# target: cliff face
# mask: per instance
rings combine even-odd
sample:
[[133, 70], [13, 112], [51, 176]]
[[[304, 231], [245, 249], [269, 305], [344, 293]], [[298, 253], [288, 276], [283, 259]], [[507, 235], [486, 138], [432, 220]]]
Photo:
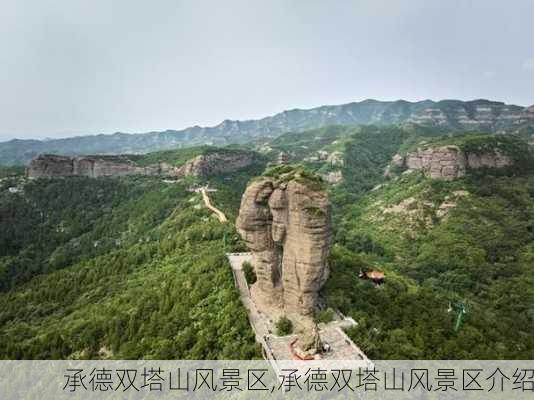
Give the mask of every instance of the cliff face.
[[465, 129], [479, 129], [483, 128], [491, 131], [495, 133], [502, 133], [517, 132], [522, 129], [531, 128], [534, 126], [534, 116], [527, 111], [530, 109], [502, 103], [480, 100], [470, 102], [450, 101], [442, 101], [421, 109], [411, 115], [406, 122], [410, 122]]
[[279, 179], [266, 177], [249, 185], [243, 195], [237, 225], [239, 231], [253, 255], [253, 263], [258, 278], [251, 290], [252, 296], [258, 306], [274, 318], [286, 314], [298, 326], [310, 326], [317, 301], [319, 291], [329, 274], [326, 261], [331, 245], [331, 215], [330, 206], [326, 193], [294, 180], [284, 181], [283, 176]]
[[248, 152], [234, 153], [226, 153], [213, 153], [204, 155], [200, 155], [185, 163], [182, 167], [178, 168], [178, 175], [189, 176], [195, 176], [204, 177], [216, 174], [231, 172], [244, 168], [252, 164], [253, 160], [253, 154]]
[[512, 159], [506, 155], [502, 153], [499, 149], [487, 150], [483, 152], [467, 152], [454, 145], [430, 147], [411, 152], [404, 156], [395, 155], [392, 161], [397, 166], [404, 167], [409, 171], [422, 170], [425, 176], [434, 179], [452, 180], [464, 176], [469, 169], [488, 168], [502, 168], [513, 164]]
[[144, 174], [144, 168], [139, 168], [130, 160], [118, 158], [112, 160], [89, 156], [85, 157], [71, 157], [52, 155], [42, 155], [32, 160], [27, 171], [27, 175], [32, 178], [51, 177], [85, 176], [89, 177], [110, 176], [139, 175]]
[[178, 177], [189, 176], [205, 177], [214, 174], [232, 172], [251, 165], [253, 161], [253, 154], [245, 152], [239, 153], [215, 153], [197, 156], [180, 167], [176, 167], [165, 163], [159, 163], [146, 166], [140, 166], [125, 156], [108, 157], [90, 156], [71, 157], [54, 155], [41, 155], [31, 161], [26, 173], [30, 178], [82, 176], [94, 178], [105, 176], [128, 176], [133, 175]]
[[461, 150], [456, 146], [445, 146], [441, 147], [422, 149], [407, 155], [404, 162], [408, 170], [423, 170], [425, 175], [434, 179], [438, 179], [451, 180], [465, 175], [466, 169], [466, 161], [465, 156]]

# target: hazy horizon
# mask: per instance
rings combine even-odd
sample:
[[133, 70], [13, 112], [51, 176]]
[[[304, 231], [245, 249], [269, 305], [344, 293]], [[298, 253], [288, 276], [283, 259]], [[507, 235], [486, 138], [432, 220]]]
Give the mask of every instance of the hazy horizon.
[[[126, 134], [144, 134], [152, 132], [160, 132], [168, 130], [180, 131], [197, 125], [204, 128], [217, 126], [224, 121], [223, 119], [217, 123], [210, 125], [195, 124], [187, 126], [175, 128], [166, 128], [158, 130], [136, 131], [121, 131], [97, 132], [67, 133], [63, 135], [59, 135], [52, 137], [47, 136], [41, 137], [16, 137], [5, 139], [6, 140], [0, 138], [0, 143], [2, 142], [14, 140], [41, 140], [41, 141], [79, 137], [84, 136], [112, 135], [117, 133]], [[252, 120], [261, 119], [267, 117], [273, 116], [284, 111], [289, 111], [295, 109], [307, 110], [324, 106], [333, 106], [361, 102], [367, 100], [374, 100], [388, 102], [393, 102], [403, 100], [413, 103], [430, 100], [436, 102], [446, 100], [458, 100], [463, 101], [488, 100], [497, 102], [501, 101], [497, 99], [421, 99], [415, 100], [397, 99], [387, 100], [366, 98], [359, 100], [336, 104], [321, 104], [307, 108], [294, 107], [278, 111], [272, 114], [260, 116], [256, 118], [248, 118]], [[509, 105], [515, 105], [524, 107], [529, 105], [513, 103], [505, 103]], [[236, 119], [226, 118], [225, 120], [236, 120], [243, 121], [248, 119], [234, 118]]]
[[38, 3], [27, 0], [6, 0], [0, 7], [0, 43], [3, 50], [0, 54], [0, 140], [56, 138], [119, 132], [138, 133], [171, 129], [180, 130], [194, 125], [214, 126], [226, 119], [235, 120], [258, 119], [294, 108], [305, 109], [372, 99], [388, 101], [401, 99], [410, 101], [451, 99], [472, 100], [481, 98], [524, 106], [534, 105], [534, 52], [528, 44], [534, 33], [530, 18], [534, 13], [534, 1], [513, 0], [504, 7], [498, 2], [417, 0], [392, 3], [384, 0], [338, 2], [277, 0], [269, 2], [234, 0], [228, 2], [200, 1], [191, 2], [163, 0], [150, 3], [120, 0], [111, 3], [101, 0], [90, 2], [44, 0]]

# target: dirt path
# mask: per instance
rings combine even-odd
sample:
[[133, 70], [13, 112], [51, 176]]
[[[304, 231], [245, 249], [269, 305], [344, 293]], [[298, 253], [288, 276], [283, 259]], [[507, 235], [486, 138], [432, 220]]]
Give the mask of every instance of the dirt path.
[[227, 219], [224, 213], [212, 205], [209, 197], [205, 188], [202, 188], [201, 191], [204, 202], [207, 208], [211, 210], [212, 212], [216, 214], [220, 222], [223, 223], [227, 222]]

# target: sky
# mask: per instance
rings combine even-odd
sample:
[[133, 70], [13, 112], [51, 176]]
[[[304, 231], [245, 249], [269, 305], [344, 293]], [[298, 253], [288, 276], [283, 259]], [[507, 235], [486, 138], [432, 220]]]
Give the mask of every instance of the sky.
[[534, 45], [533, 0], [402, 0], [323, 0], [189, 0], [0, 0], [0, 139], [61, 137], [121, 131], [135, 133], [171, 129], [182, 129], [192, 125], [213, 126], [225, 119], [256, 119], [292, 108], [310, 108], [326, 104], [339, 104], [371, 98], [380, 100], [469, 99], [484, 98], [522, 105], [534, 105]]

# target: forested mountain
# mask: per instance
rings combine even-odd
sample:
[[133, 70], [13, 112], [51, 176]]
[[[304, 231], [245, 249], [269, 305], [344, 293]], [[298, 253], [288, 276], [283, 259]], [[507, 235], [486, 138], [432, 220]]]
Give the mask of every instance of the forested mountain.
[[[201, 194], [187, 191], [208, 181], [191, 177], [176, 182], [156, 177], [88, 178], [80, 177], [28, 180], [18, 176], [2, 180], [0, 191], [0, 283], [0, 358], [132, 358], [243, 359], [259, 357], [260, 353], [234, 285], [224, 252], [240, 249], [233, 225], [223, 225], [203, 206]], [[209, 177], [209, 183], [220, 190], [210, 195], [231, 219], [235, 219], [240, 195], [249, 179], [262, 171], [265, 164], [257, 163], [243, 172]]]
[[[534, 292], [533, 288], [534, 198], [534, 160], [532, 151], [526, 142], [514, 137], [454, 134], [443, 135], [443, 130], [417, 126], [400, 126], [369, 127], [329, 127], [302, 133], [288, 133], [271, 142], [258, 145], [265, 153], [285, 151], [290, 161], [304, 163], [306, 167], [327, 176], [336, 171], [341, 179], [330, 186], [330, 197], [334, 204], [335, 245], [330, 259], [331, 273], [323, 292], [328, 304], [355, 318], [359, 325], [348, 333], [372, 359], [463, 359], [521, 358], [534, 356]], [[468, 170], [466, 176], [450, 181], [428, 179], [422, 172], [403, 173], [403, 167], [389, 168], [395, 157], [423, 146], [450, 146], [473, 154], [496, 150], [514, 161], [507, 167]], [[377, 288], [369, 281], [360, 279], [359, 272], [368, 270], [385, 271], [386, 283]], [[460, 304], [466, 307], [462, 325], [455, 331]]]
[[[82, 178], [78, 177], [27, 180], [15, 169], [3, 169], [0, 187], [0, 277], [0, 358], [247, 358], [260, 356], [223, 252], [245, 249], [233, 226], [246, 182], [263, 172], [267, 163], [282, 159], [325, 177], [333, 209], [335, 242], [329, 261], [332, 273], [321, 293], [327, 304], [354, 318], [359, 324], [347, 332], [370, 358], [489, 359], [534, 357], [534, 279], [534, 160], [528, 143], [517, 136], [486, 135], [410, 123], [384, 126], [333, 126], [287, 133], [247, 145], [259, 153], [253, 165], [239, 171], [173, 180], [155, 176]], [[463, 172], [448, 180], [430, 178], [425, 169], [418, 170], [406, 164], [406, 156], [419, 149], [446, 149], [471, 157]], [[199, 195], [186, 189], [207, 183], [219, 190], [210, 194], [214, 203], [227, 214], [230, 223], [223, 225], [204, 206]], [[187, 149], [148, 155], [142, 159], [149, 163], [167, 162], [179, 165], [199, 151]], [[360, 271], [375, 270], [385, 272], [385, 283], [377, 287], [359, 277]], [[492, 167], [482, 163], [492, 161], [489, 153], [501, 160]], [[457, 325], [460, 310], [466, 311]]]
[[407, 122], [443, 127], [452, 130], [481, 130], [497, 133], [516, 133], [530, 136], [534, 131], [534, 107], [529, 108], [486, 100], [463, 101], [455, 100], [409, 102], [404, 100], [390, 101], [367, 100], [340, 105], [323, 106], [306, 110], [297, 109], [285, 111], [259, 120], [226, 120], [214, 127], [202, 127], [196, 126], [181, 130], [171, 130], [138, 134], [115, 133], [111, 135], [82, 136], [63, 139], [41, 140], [16, 140], [0, 143], [0, 164], [25, 164], [38, 155], [45, 153], [68, 155], [142, 153], [204, 144], [223, 145], [234, 143], [245, 143], [260, 137], [274, 138], [287, 131], [301, 131], [336, 124], [340, 125], [369, 124], [382, 125]]

